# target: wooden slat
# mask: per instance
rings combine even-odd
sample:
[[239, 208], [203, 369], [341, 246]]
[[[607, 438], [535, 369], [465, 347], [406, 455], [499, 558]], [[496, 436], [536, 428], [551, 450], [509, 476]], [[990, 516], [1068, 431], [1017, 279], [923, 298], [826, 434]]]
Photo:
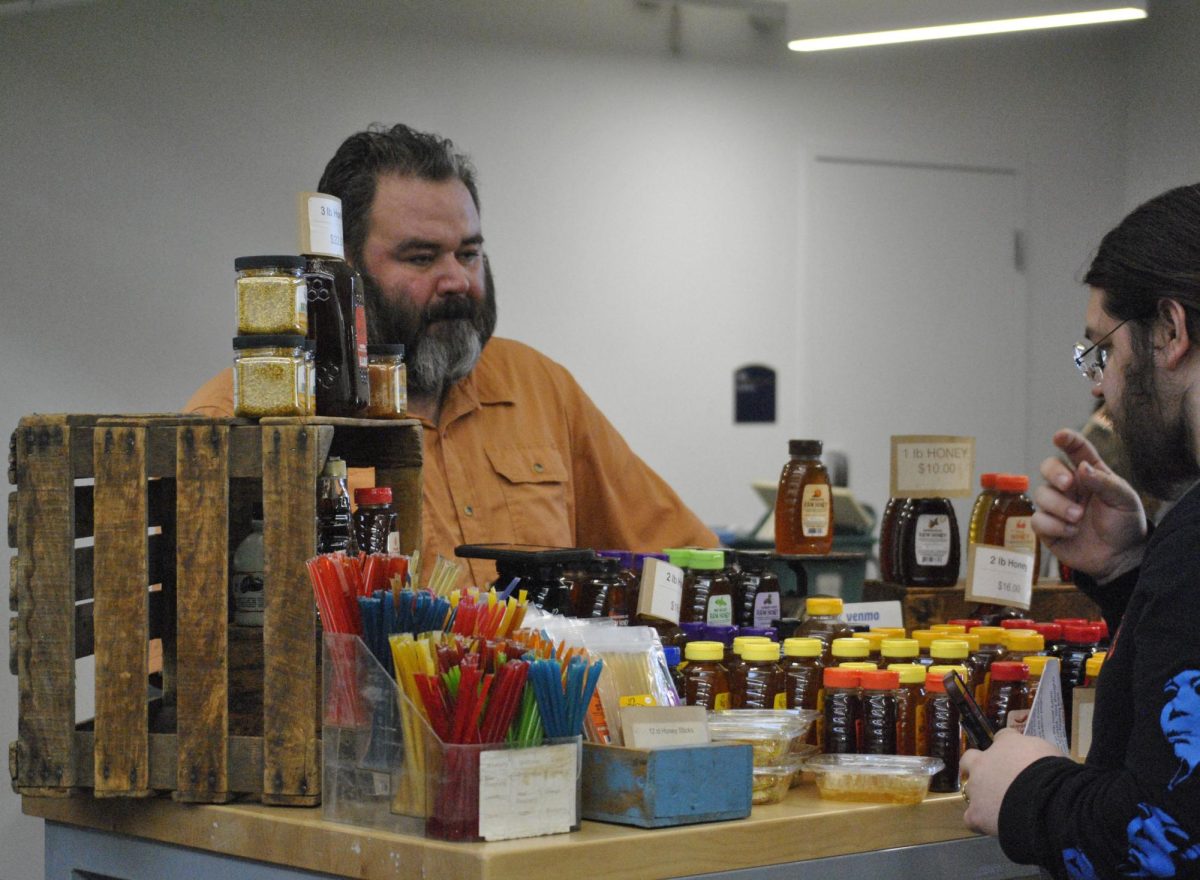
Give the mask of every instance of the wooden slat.
[[10, 558], [10, 575], [9, 582], [10, 586], [9, 597], [9, 606], [11, 612], [19, 612], [19, 598], [22, 587], [22, 579], [24, 576], [24, 568], [22, 564], [23, 560], [19, 555], [15, 555]]
[[70, 788], [76, 784], [71, 753], [75, 706], [73, 523], [74, 519], [70, 447], [72, 429], [57, 419], [23, 418], [17, 432], [17, 459], [18, 511], [17, 548], [25, 569], [19, 584], [17, 628], [12, 637], [16, 652], [19, 698], [18, 731], [18, 786], [33, 788]]
[[[76, 547], [74, 553], [75, 585], [75, 601], [85, 601], [94, 598], [94, 547]], [[164, 575], [164, 560], [174, 551], [163, 539], [163, 535], [148, 535], [147, 540], [148, 568], [148, 583], [153, 584], [161, 583]]]
[[10, 435], [9, 443], [8, 460], [8, 483], [11, 485], [17, 485], [17, 430]]
[[316, 622], [311, 588], [304, 562], [316, 552], [316, 482], [319, 470], [319, 428], [301, 423], [264, 426], [262, 430], [264, 529], [264, 752], [263, 803], [298, 804], [319, 802], [320, 787], [319, 744], [316, 709], [319, 690], [315, 652]]
[[227, 763], [229, 747], [228, 666], [228, 627], [227, 623], [228, 567], [225, 541], [228, 530], [228, 430], [227, 426], [179, 427], [177, 436], [176, 577], [178, 631], [176, 642], [178, 661], [178, 739], [176, 800], [215, 802], [229, 799]]
[[[235, 737], [229, 739], [227, 776], [230, 794], [242, 794], [257, 795], [261, 793], [263, 758], [262, 740], [258, 737]], [[177, 788], [178, 739], [176, 734], [149, 734], [150, 788], [161, 791], [169, 791]], [[81, 730], [74, 733], [76, 761], [75, 770], [78, 778], [90, 778], [93, 774], [94, 735], [91, 731]]]
[[94, 431], [95, 507], [94, 596], [96, 673], [95, 796], [150, 795], [148, 764], [148, 727], [146, 707], [148, 664], [148, 599], [146, 453], [146, 428], [113, 426]]
[[17, 527], [19, 507], [18, 496], [17, 492], [10, 492], [8, 496], [8, 547], [11, 549], [17, 549]]

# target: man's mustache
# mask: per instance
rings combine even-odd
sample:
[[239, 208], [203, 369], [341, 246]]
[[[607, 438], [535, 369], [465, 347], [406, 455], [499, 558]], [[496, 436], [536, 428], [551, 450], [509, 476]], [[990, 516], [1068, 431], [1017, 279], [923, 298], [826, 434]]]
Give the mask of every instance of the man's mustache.
[[473, 319], [478, 314], [479, 304], [468, 296], [451, 296], [429, 304], [424, 311], [423, 320], [426, 325], [439, 321], [466, 319]]

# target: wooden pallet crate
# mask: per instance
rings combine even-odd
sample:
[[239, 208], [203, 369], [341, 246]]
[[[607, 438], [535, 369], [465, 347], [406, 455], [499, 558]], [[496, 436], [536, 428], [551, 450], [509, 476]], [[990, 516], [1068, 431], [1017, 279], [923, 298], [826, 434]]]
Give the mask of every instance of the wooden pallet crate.
[[[880, 581], [869, 580], [864, 583], [862, 598], [863, 602], [900, 601], [904, 625], [909, 630], [927, 628], [931, 625], [958, 618], [966, 618], [977, 603], [965, 601], [965, 587], [961, 583], [953, 587], [940, 588], [907, 586]], [[1058, 618], [1079, 617], [1098, 620], [1101, 616], [1098, 606], [1072, 584], [1044, 580], [1033, 587], [1031, 606], [1026, 615], [1036, 620], [1047, 621]]]
[[[320, 696], [318, 623], [304, 562], [316, 552], [316, 482], [328, 454], [340, 455], [350, 467], [375, 467], [376, 484], [393, 488], [402, 548], [420, 546], [421, 430], [415, 421], [388, 422], [329, 418], [224, 420], [166, 414], [133, 416], [41, 415], [22, 418], [10, 447], [9, 545], [18, 551], [11, 564], [10, 666], [19, 687], [18, 740], [10, 746], [10, 770], [17, 793], [53, 797], [88, 791], [97, 796], [147, 796], [167, 790], [179, 801], [222, 802], [247, 794], [268, 804], [314, 805], [320, 802]], [[229, 624], [229, 555], [249, 530], [249, 510], [258, 501], [263, 511], [265, 612], [262, 628]], [[76, 718], [76, 660], [95, 657], [95, 718], [79, 723]], [[161, 642], [161, 670], [152, 671], [151, 648]]]

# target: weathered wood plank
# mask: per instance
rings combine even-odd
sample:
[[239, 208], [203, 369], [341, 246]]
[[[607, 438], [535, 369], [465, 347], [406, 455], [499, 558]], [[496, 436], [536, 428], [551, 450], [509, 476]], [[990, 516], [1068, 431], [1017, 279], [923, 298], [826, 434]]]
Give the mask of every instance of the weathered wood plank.
[[17, 528], [19, 508], [18, 496], [17, 492], [10, 492], [8, 495], [8, 537], [7, 542], [10, 549], [17, 549]]
[[114, 426], [96, 429], [93, 436], [95, 485], [94, 613], [96, 669], [95, 796], [141, 796], [150, 794], [148, 766], [148, 723], [146, 713], [146, 693], [148, 670], [148, 605], [146, 428], [139, 426]]
[[227, 623], [228, 567], [226, 551], [229, 492], [228, 467], [229, 428], [215, 425], [199, 427], [180, 427], [177, 432], [176, 529], [176, 558], [178, 690], [177, 696], [178, 740], [176, 800], [211, 802], [228, 799], [229, 706], [228, 701], [228, 627]]
[[304, 563], [316, 550], [316, 482], [319, 471], [319, 428], [302, 423], [264, 426], [262, 430], [264, 533], [264, 752], [263, 803], [315, 802], [320, 792], [319, 739], [315, 712], [319, 691], [315, 647], [316, 623], [312, 593]]
[[19, 612], [19, 597], [23, 586], [22, 581], [25, 569], [22, 564], [23, 560], [19, 555], [10, 556], [10, 576], [9, 607], [11, 612]]
[[19, 615], [14, 636], [19, 696], [18, 731], [18, 785], [23, 788], [65, 789], [76, 785], [71, 750], [75, 716], [75, 701], [73, 524], [74, 520], [71, 462], [72, 429], [57, 419], [23, 418], [17, 432], [16, 468], [18, 491], [17, 551], [25, 570], [18, 586]]
[[[75, 601], [85, 601], [94, 598], [94, 548], [90, 546], [75, 548], [74, 554], [75, 584]], [[164, 576], [164, 560], [173, 553], [173, 547], [169, 546], [161, 534], [147, 536], [148, 572], [148, 584], [161, 584]]]
[[[230, 794], [244, 794], [257, 795], [261, 793], [263, 759], [261, 737], [230, 737], [227, 775]], [[150, 788], [161, 791], [170, 791], [177, 788], [178, 740], [176, 734], [149, 734]], [[94, 771], [94, 735], [91, 731], [81, 730], [74, 733], [76, 761], [74, 769], [78, 778], [90, 779]]]

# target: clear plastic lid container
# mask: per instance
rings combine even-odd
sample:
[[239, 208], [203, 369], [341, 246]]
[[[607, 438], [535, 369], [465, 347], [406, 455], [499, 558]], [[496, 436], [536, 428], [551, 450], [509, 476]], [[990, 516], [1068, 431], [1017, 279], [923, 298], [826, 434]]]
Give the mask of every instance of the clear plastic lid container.
[[752, 805], [776, 804], [783, 800], [794, 779], [806, 760], [803, 755], [786, 755], [777, 762], [763, 767], [757, 765], [753, 768]]
[[777, 763], [785, 755], [797, 753], [805, 745], [804, 740], [812, 723], [820, 715], [816, 710], [788, 709], [770, 710], [740, 709], [708, 712], [708, 724], [710, 739], [715, 742], [743, 742], [751, 745], [754, 753], [753, 762], [755, 767], [766, 767]]
[[912, 756], [850, 754], [824, 754], [809, 758], [803, 765], [804, 770], [813, 773], [820, 795], [832, 800], [905, 804], [919, 803], [927, 794], [931, 778], [945, 767], [939, 758]]

